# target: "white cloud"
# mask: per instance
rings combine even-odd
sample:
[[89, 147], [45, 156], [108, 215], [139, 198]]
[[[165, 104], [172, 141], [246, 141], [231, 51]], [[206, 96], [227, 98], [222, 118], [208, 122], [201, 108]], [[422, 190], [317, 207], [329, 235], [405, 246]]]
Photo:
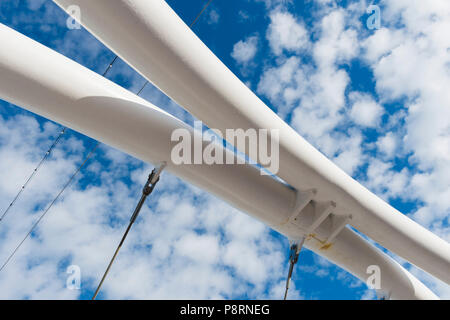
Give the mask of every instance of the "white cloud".
[[[382, 159], [388, 161], [394, 158], [404, 157], [420, 171], [398, 170], [388, 163], [383, 167], [381, 163], [369, 164], [368, 175], [372, 181], [370, 187], [385, 198], [396, 197], [425, 201], [425, 206], [414, 215], [416, 219], [427, 226], [435, 226], [440, 233], [444, 227], [435, 224], [450, 215], [450, 189], [448, 184], [450, 173], [448, 167], [450, 151], [450, 95], [447, 89], [450, 85], [450, 39], [444, 35], [449, 28], [450, 11], [448, 2], [438, 1], [426, 8], [422, 1], [385, 1], [386, 8], [382, 13], [383, 28], [372, 33], [347, 25], [347, 21], [353, 21], [344, 10], [337, 7], [328, 7], [312, 29], [313, 37], [318, 39], [309, 50], [285, 59], [281, 53], [286, 49], [281, 45], [273, 45], [279, 58], [264, 71], [258, 86], [258, 92], [269, 98], [283, 118], [293, 111], [291, 123], [300, 133], [347, 171], [351, 173], [370, 158], [362, 157], [364, 148], [363, 139], [355, 139], [350, 143], [353, 134], [336, 134], [335, 129], [343, 130], [349, 121], [359, 126], [374, 128], [383, 134], [373, 145]], [[347, 72], [338, 66], [356, 58], [360, 52], [358, 37], [362, 37], [363, 57], [373, 70], [379, 103], [366, 93], [353, 93], [346, 97], [346, 91], [350, 82]], [[404, 107], [389, 117], [385, 127], [380, 127], [385, 103], [396, 103]], [[303, 54], [312, 56], [315, 66], [301, 64]], [[384, 183], [377, 178], [384, 173], [390, 183]], [[409, 194], [400, 191], [408, 186]], [[349, 113], [343, 113], [348, 103]]]
[[275, 7], [284, 7], [290, 3], [292, 3], [292, 0], [255, 0], [256, 2], [260, 2], [265, 4], [268, 9]]
[[320, 21], [320, 29], [321, 37], [314, 45], [314, 58], [319, 67], [323, 68], [331, 66], [337, 63], [343, 63], [347, 62], [356, 56], [359, 51], [359, 47], [357, 37], [357, 31], [353, 28], [346, 28], [346, 19], [348, 17], [343, 9], [337, 9], [332, 11]]
[[208, 16], [208, 24], [218, 24], [220, 19], [220, 15], [218, 11], [215, 9], [211, 9]]
[[329, 150], [328, 153], [334, 152], [336, 155], [332, 159], [335, 164], [336, 164], [347, 173], [352, 176], [356, 171], [364, 162], [366, 157], [363, 153], [361, 146], [363, 138], [361, 132], [355, 129], [353, 129], [348, 131], [348, 135], [336, 134], [329, 140], [329, 144], [339, 142], [337, 146], [322, 148], [325, 150]]
[[244, 65], [248, 64], [255, 56], [257, 52], [258, 48], [258, 40], [259, 42], [258, 36], [251, 36], [238, 42], [234, 46], [231, 55], [235, 61], [239, 64]]
[[[299, 98], [296, 96], [300, 94], [301, 90], [295, 90], [300, 88], [294, 87], [298, 81], [296, 80], [300, 77], [299, 81], [303, 81], [303, 71], [300, 67], [300, 60], [296, 57], [292, 57], [282, 62], [280, 66], [271, 67], [265, 70], [258, 84], [257, 92], [268, 97], [279, 109], [284, 101], [286, 96], [290, 95], [290, 92], [294, 93], [292, 101]], [[288, 90], [293, 87], [291, 91]]]
[[381, 153], [387, 157], [387, 159], [391, 159], [394, 158], [400, 147], [399, 144], [398, 138], [394, 133], [390, 132], [388, 132], [385, 136], [379, 137], [376, 143], [377, 148]]
[[219, 258], [219, 238], [209, 235], [198, 235], [192, 232], [179, 239], [175, 245], [175, 254], [181, 255], [186, 257], [196, 262], [208, 264], [217, 263]]
[[406, 200], [411, 200], [410, 195], [407, 191], [409, 187], [410, 173], [406, 168], [402, 169], [400, 172], [393, 170], [393, 163], [380, 160], [379, 159], [371, 158], [368, 163], [367, 174], [367, 180], [364, 184], [387, 201], [390, 198], [394, 198], [401, 197]]
[[376, 31], [373, 35], [367, 38], [363, 42], [364, 58], [368, 60], [371, 63], [375, 62], [384, 56], [390, 53], [392, 49], [393, 49], [401, 43], [403, 36], [401, 31], [395, 30], [390, 30], [386, 28], [382, 28]]
[[360, 126], [373, 128], [379, 126], [384, 110], [379, 104], [375, 102], [373, 98], [369, 95], [356, 92], [352, 92], [349, 96], [350, 100], [352, 104], [350, 112], [350, 116], [353, 121]]
[[386, 144], [393, 141], [401, 141], [405, 154], [410, 154], [409, 162], [417, 167], [410, 181], [410, 195], [424, 202], [424, 206], [417, 211], [413, 217], [426, 226], [432, 226], [438, 221], [442, 221], [450, 216], [450, 171], [447, 166], [450, 161], [450, 94], [448, 90], [450, 86], [449, 54], [450, 40], [445, 31], [450, 29], [450, 2], [438, 0], [431, 2], [399, 0], [401, 1], [385, 1], [385, 8], [382, 13], [384, 28], [377, 31], [364, 42], [366, 57], [374, 72], [377, 89], [381, 102], [404, 102], [405, 112], [403, 129], [396, 135], [391, 134], [389, 140], [380, 140], [378, 147], [382, 150], [390, 147]]
[[307, 31], [301, 22], [299, 22], [290, 12], [275, 10], [270, 15], [271, 22], [267, 32], [267, 39], [273, 52], [277, 55], [280, 55], [283, 51], [292, 52], [298, 52], [303, 49], [306, 49], [309, 42], [309, 36]]
[[[338, 134], [334, 132], [335, 128], [346, 121], [347, 114], [343, 112], [346, 106], [346, 91], [350, 81], [349, 76], [345, 70], [338, 67], [340, 63], [348, 62], [356, 56], [359, 50], [355, 30], [346, 27], [345, 22], [346, 15], [344, 10], [340, 9], [326, 13], [316, 24], [313, 36], [319, 39], [310, 45], [307, 50], [289, 58], [284, 58], [281, 50], [274, 50], [278, 55], [275, 66], [268, 67], [263, 74], [258, 85], [258, 93], [266, 95], [278, 110], [278, 114], [284, 118], [292, 111], [291, 125], [323, 152], [333, 159], [346, 171], [352, 175], [362, 163], [361, 135], [353, 129], [345, 134]], [[312, 64], [303, 64], [301, 57], [306, 54], [314, 60]], [[272, 47], [278, 48], [276, 42]], [[286, 20], [292, 22], [293, 17]], [[279, 10], [272, 14], [279, 14]]]
[[[363, 5], [350, 4], [349, 10], [343, 10], [333, 1], [318, 1], [324, 7], [315, 13], [316, 21], [309, 31], [314, 40], [306, 50], [290, 49], [274, 41], [271, 51], [277, 55], [276, 60], [268, 63], [258, 85], [258, 92], [270, 99], [282, 117], [287, 118], [290, 114], [292, 126], [341, 167], [350, 174], [355, 174], [358, 168], [363, 168], [364, 173], [359, 180], [386, 200], [398, 198], [408, 201], [422, 203], [412, 217], [445, 239], [449, 238], [450, 200], [450, 168], [450, 90], [450, 39], [446, 32], [450, 27], [450, 1], [425, 2], [421, 1], [395, 1], [387, 0], [382, 3], [382, 29], [373, 31], [367, 30], [359, 21], [365, 9]], [[354, 92], [347, 95], [350, 83], [349, 73], [340, 65], [349, 65], [352, 60], [360, 58], [362, 66], [366, 65], [373, 70], [376, 92]], [[364, 137], [355, 127], [376, 129], [379, 135], [374, 142], [367, 143], [363, 141], [374, 137]], [[388, 115], [387, 122], [381, 122], [382, 115], [386, 115], [385, 104], [399, 109]], [[376, 151], [377, 159], [369, 156], [368, 151]], [[283, 55], [288, 52], [296, 54], [287, 59]], [[313, 63], [304, 65], [308, 58], [312, 58]], [[408, 163], [400, 168], [398, 163]]]

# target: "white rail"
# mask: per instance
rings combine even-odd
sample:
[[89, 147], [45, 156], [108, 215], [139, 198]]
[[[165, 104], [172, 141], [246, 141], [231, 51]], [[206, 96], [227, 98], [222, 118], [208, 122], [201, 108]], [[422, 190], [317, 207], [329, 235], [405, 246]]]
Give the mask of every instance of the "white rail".
[[[405, 216], [350, 177], [300, 136], [271, 110], [215, 56], [163, 0], [53, 0], [65, 10], [71, 5], [78, 5], [81, 9], [81, 23], [102, 42], [145, 77], [193, 115], [202, 120], [211, 128], [216, 128], [223, 132], [227, 129], [280, 129], [280, 165], [279, 176], [298, 190], [316, 189], [315, 200], [321, 202], [333, 202], [337, 205], [332, 212], [343, 219], [348, 219], [348, 223], [384, 247], [440, 279], [450, 284], [450, 244]], [[298, 230], [294, 228], [289, 236], [293, 237]]]
[[[259, 170], [249, 165], [174, 165], [171, 161], [171, 133], [178, 128], [188, 129], [193, 135], [197, 134], [186, 124], [110, 81], [11, 29], [0, 24], [0, 42], [5, 50], [0, 50], [0, 98], [50, 119], [58, 122], [147, 162], [156, 163], [167, 162], [167, 170], [215, 195], [285, 235], [298, 235], [297, 226], [310, 225], [310, 219], [315, 219], [305, 207], [322, 214], [327, 207], [312, 201], [314, 193], [297, 193], [271, 177], [261, 176]], [[307, 247], [347, 270], [365, 282], [368, 275], [366, 271], [369, 265], [380, 265], [382, 277], [380, 293], [395, 299], [436, 299], [435, 295], [402, 267], [347, 227], [339, 230], [332, 243], [325, 246], [317, 240], [330, 234], [336, 227], [331, 218], [330, 225], [322, 222], [304, 244]], [[286, 224], [292, 218], [292, 224]]]

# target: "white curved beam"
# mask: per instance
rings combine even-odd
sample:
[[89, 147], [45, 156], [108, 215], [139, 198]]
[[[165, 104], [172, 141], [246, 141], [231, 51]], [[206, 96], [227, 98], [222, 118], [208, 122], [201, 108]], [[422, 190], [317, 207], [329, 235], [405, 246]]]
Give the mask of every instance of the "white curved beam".
[[[298, 190], [317, 189], [315, 200], [323, 202], [336, 202], [335, 214], [344, 217], [350, 216], [350, 224], [386, 248], [450, 285], [450, 244], [408, 218], [354, 180], [307, 142], [273, 112], [214, 55], [163, 0], [53, 0], [65, 10], [71, 5], [78, 5], [81, 9], [81, 23], [101, 41], [150, 81], [183, 107], [209, 126], [223, 131], [234, 128], [251, 129], [280, 129], [280, 168], [278, 175]], [[293, 237], [301, 231], [293, 229], [289, 236]]]
[[[147, 162], [156, 163], [164, 161], [168, 163], [167, 170], [207, 191], [212, 193], [236, 207], [284, 234], [290, 233], [284, 221], [298, 214], [299, 203], [298, 199], [304, 199], [291, 189], [271, 177], [261, 176], [259, 171], [250, 165], [174, 165], [171, 161], [171, 152], [173, 145], [170, 141], [171, 134], [175, 129], [184, 128], [194, 134], [188, 125], [117, 85], [71, 60], [5, 26], [0, 24], [0, 42], [6, 50], [0, 50], [0, 98], [65, 125]], [[412, 275], [386, 255], [371, 245], [350, 229], [346, 228], [339, 233], [330, 247], [324, 248], [318, 240], [329, 232], [325, 222], [315, 230], [317, 236], [306, 241], [305, 245], [314, 251], [347, 270], [363, 281], [368, 277], [366, 270], [369, 265], [378, 265], [381, 270], [381, 293], [393, 299], [437, 299], [435, 295]], [[300, 217], [297, 223], [309, 223], [304, 217]]]

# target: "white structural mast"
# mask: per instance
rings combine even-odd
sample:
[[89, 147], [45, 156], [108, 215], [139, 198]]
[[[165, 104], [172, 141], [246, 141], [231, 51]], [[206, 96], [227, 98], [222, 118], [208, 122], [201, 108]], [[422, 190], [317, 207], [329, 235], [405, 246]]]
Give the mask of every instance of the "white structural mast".
[[[283, 221], [281, 227], [290, 239], [298, 238], [300, 234], [308, 236], [305, 245], [326, 247], [334, 245], [333, 239], [347, 223], [389, 250], [450, 285], [450, 244], [413, 221], [368, 190], [338, 167], [312, 146], [273, 112], [217, 58], [163, 0], [95, 0], [53, 0], [65, 10], [71, 5], [78, 5], [81, 9], [81, 23], [102, 42], [136, 70], [180, 105], [211, 128], [219, 129], [223, 132], [227, 129], [278, 129], [280, 144], [280, 167], [278, 176], [298, 190], [299, 210], [288, 218], [275, 211], [271, 213], [274, 219]], [[311, 216], [312, 224], [326, 226], [328, 230], [319, 237], [310, 237], [317, 234], [309, 224], [299, 223], [295, 218], [299, 213]]]
[[[155, 164], [167, 162], [166, 170], [219, 197], [238, 209], [261, 221], [270, 227], [291, 238], [302, 237], [304, 230], [309, 231], [305, 246], [345, 269], [363, 281], [367, 280], [367, 266], [379, 265], [382, 275], [379, 294], [394, 299], [437, 299], [435, 295], [412, 275], [392, 259], [345, 226], [348, 221], [332, 214], [337, 204], [313, 200], [318, 193], [314, 191], [297, 191], [268, 176], [261, 176], [258, 169], [250, 165], [220, 165], [216, 164], [176, 165], [171, 162], [171, 151], [175, 143], [171, 141], [171, 134], [175, 129], [182, 128], [189, 130], [192, 136], [200, 135], [186, 124], [119, 86], [73, 61], [5, 26], [0, 24], [0, 41], [7, 50], [0, 51], [0, 98], [62, 124], [147, 162]], [[316, 239], [329, 239], [323, 243]], [[224, 148], [223, 153], [232, 152]], [[205, 146], [211, 142], [204, 141]]]

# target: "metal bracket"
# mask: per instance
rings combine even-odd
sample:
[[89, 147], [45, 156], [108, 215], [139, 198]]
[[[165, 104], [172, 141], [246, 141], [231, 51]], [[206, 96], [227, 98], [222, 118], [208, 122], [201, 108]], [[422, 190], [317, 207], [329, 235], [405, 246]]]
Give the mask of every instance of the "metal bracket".
[[296, 219], [310, 202], [311, 202], [317, 193], [317, 189], [310, 189], [312, 190], [302, 191], [297, 191], [297, 202], [295, 207], [294, 212], [289, 219], [289, 222], [295, 224], [294, 222]]
[[315, 205], [315, 218], [311, 225], [307, 228], [307, 233], [310, 234], [314, 232], [325, 220], [329, 217], [336, 207], [336, 205], [334, 202], [330, 202], [324, 203], [316, 202]]
[[327, 237], [326, 242], [332, 242], [346, 226], [349, 222], [349, 221], [352, 217], [353, 216], [340, 217], [334, 216], [335, 219], [337, 219], [336, 224], [332, 227], [330, 235]]

